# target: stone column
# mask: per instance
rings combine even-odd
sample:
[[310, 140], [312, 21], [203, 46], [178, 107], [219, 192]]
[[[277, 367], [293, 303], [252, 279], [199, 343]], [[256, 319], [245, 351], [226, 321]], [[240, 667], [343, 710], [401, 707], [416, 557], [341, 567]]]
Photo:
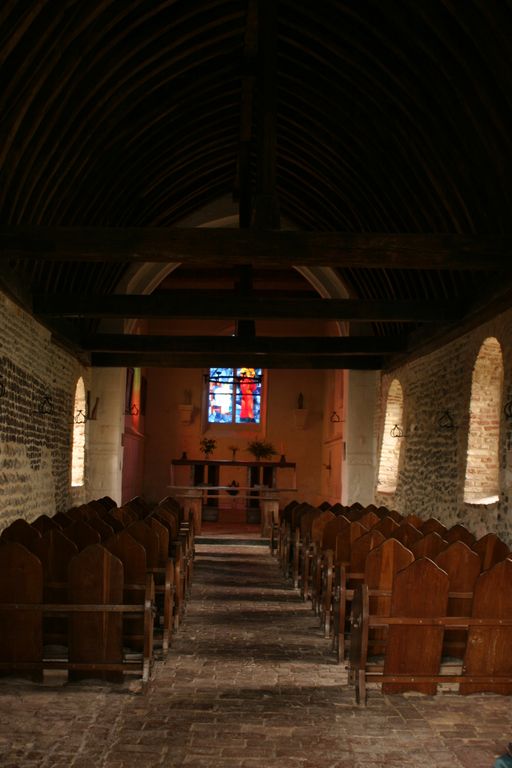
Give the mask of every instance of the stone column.
[[122, 500], [123, 444], [126, 373], [124, 368], [93, 369], [91, 392], [91, 403], [99, 397], [97, 418], [88, 422], [89, 435], [86, 458], [86, 476], [87, 494], [89, 499], [100, 498], [106, 495], [114, 499], [120, 507]]
[[379, 376], [378, 372], [370, 371], [346, 371], [345, 394], [346, 401], [345, 412], [344, 448], [342, 462], [342, 503], [348, 505], [357, 501], [365, 505], [375, 502], [376, 474], [377, 468], [375, 422], [375, 414]]

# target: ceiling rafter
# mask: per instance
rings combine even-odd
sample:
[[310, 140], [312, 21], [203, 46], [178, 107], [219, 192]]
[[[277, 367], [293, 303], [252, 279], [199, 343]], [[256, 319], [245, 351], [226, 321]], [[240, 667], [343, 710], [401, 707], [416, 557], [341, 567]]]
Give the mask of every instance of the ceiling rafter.
[[291, 319], [356, 320], [362, 322], [375, 322], [452, 323], [461, 319], [463, 311], [461, 302], [447, 301], [326, 299], [318, 298], [273, 298], [254, 295], [245, 297], [236, 296], [230, 291], [184, 291], [144, 295], [119, 295], [93, 296], [85, 294], [38, 294], [33, 297], [33, 311], [40, 317], [94, 318], [119, 319], [139, 318], [152, 319], [192, 318], [215, 319], [229, 318], [258, 319]]
[[277, 337], [271, 336], [180, 336], [129, 334], [96, 334], [82, 339], [82, 347], [88, 351], [151, 353], [169, 352], [199, 354], [219, 353], [224, 356], [230, 354], [249, 355], [253, 354], [308, 355], [317, 356], [324, 355], [352, 355], [356, 356], [371, 355], [387, 355], [406, 350], [406, 337], [389, 337], [359, 336], [348, 337], [308, 336]]
[[301, 354], [291, 355], [254, 353], [231, 355], [197, 353], [135, 352], [137, 353], [125, 352], [116, 353], [108, 352], [92, 352], [90, 358], [93, 367], [158, 367], [181, 368], [238, 367], [260, 367], [266, 369], [303, 369], [320, 370], [333, 369], [378, 370], [382, 369], [384, 360], [382, 356], [340, 355], [317, 355]]
[[483, 235], [355, 233], [343, 232], [309, 232], [290, 230], [245, 230], [210, 228], [61, 227], [53, 228], [27, 226], [0, 228], [0, 262], [16, 259], [71, 262], [141, 263], [148, 262], [175, 262], [200, 265], [206, 267], [247, 264], [259, 267], [325, 266], [376, 269], [469, 270], [512, 270], [512, 236]]

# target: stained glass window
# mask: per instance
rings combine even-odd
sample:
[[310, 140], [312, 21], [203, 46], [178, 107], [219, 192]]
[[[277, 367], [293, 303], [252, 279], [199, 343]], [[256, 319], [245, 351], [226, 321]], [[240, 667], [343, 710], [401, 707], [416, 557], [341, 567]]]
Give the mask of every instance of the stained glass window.
[[211, 368], [209, 372], [209, 388], [208, 419], [209, 423], [260, 423], [261, 405], [262, 369], [246, 367], [240, 368]]

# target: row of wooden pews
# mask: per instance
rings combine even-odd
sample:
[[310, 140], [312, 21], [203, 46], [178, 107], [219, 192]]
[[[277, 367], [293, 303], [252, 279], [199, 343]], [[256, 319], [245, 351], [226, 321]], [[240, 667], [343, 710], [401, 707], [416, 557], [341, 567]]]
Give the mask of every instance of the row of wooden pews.
[[170, 496], [151, 509], [140, 496], [120, 507], [107, 497], [51, 516], [42, 515], [30, 523], [21, 517], [4, 529], [0, 536], [0, 674], [15, 674], [41, 681], [46, 670], [66, 670], [70, 680], [94, 677], [120, 683], [126, 675], [135, 675], [147, 682], [155, 658], [167, 655], [173, 633], [183, 620], [186, 600], [191, 588], [194, 553], [194, 533], [192, 523], [183, 520], [181, 506]]
[[355, 687], [357, 700], [365, 703], [367, 682], [379, 682], [385, 692], [418, 691], [434, 694], [439, 683], [457, 684], [461, 693], [485, 691], [510, 694], [512, 689], [512, 556], [508, 545], [491, 532], [478, 540], [461, 523], [448, 528], [434, 518], [423, 520], [417, 515], [403, 516], [384, 507], [353, 505], [349, 507], [323, 505], [318, 508], [294, 502], [283, 511], [277, 549], [282, 568], [319, 616], [326, 636], [331, 637], [339, 662], [345, 662], [346, 650], [350, 681]]

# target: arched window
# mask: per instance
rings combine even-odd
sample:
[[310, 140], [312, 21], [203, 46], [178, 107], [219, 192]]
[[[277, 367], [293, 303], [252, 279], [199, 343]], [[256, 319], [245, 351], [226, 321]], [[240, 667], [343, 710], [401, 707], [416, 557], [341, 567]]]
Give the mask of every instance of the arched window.
[[470, 407], [470, 414], [464, 496], [464, 502], [482, 504], [491, 503], [498, 500], [499, 486], [499, 443], [500, 421], [503, 381], [503, 361], [501, 347], [497, 339], [490, 337], [485, 340], [480, 349], [473, 371]]
[[75, 391], [73, 418], [72, 462], [71, 465], [71, 485], [74, 487], [79, 487], [84, 485], [85, 471], [85, 429], [86, 399], [84, 382], [81, 376], [78, 380]]
[[401, 437], [403, 433], [403, 394], [400, 382], [396, 379], [391, 383], [388, 394], [380, 459], [377, 490], [384, 492], [392, 492], [396, 490], [398, 475], [400, 452], [402, 441]]

